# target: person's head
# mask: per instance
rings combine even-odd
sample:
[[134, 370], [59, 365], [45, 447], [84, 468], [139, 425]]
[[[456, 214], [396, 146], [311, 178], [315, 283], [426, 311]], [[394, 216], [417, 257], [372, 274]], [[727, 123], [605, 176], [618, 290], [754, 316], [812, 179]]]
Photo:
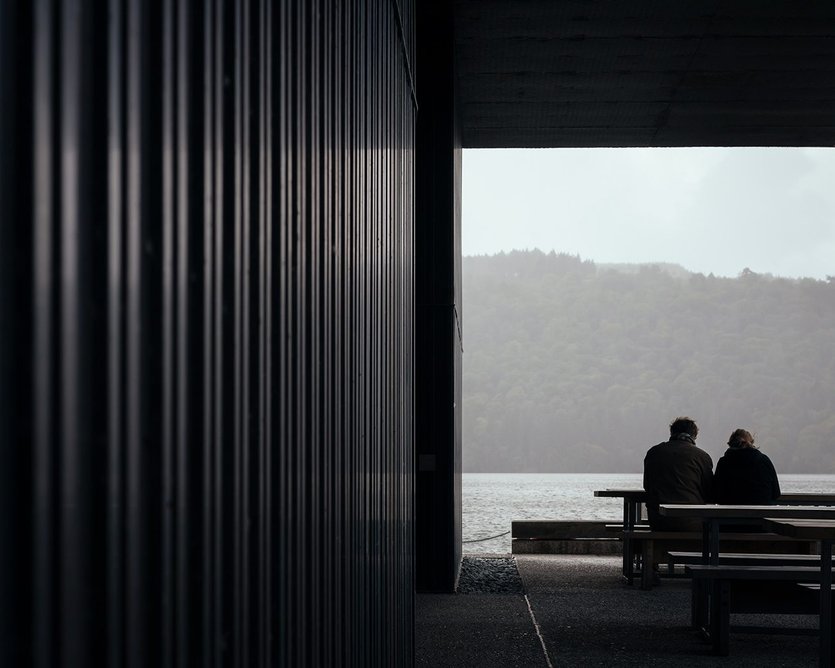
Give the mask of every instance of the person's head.
[[670, 436], [674, 437], [682, 433], [690, 435], [694, 440], [698, 434], [698, 428], [694, 420], [688, 417], [678, 417], [670, 423]]
[[752, 448], [756, 447], [754, 444], [754, 437], [749, 431], [740, 428], [733, 431], [728, 441], [728, 446], [731, 448]]

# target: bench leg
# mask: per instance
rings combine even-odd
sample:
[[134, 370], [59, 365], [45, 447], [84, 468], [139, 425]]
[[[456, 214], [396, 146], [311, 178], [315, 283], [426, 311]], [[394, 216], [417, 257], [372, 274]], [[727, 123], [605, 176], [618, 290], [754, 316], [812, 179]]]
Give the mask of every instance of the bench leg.
[[820, 542], [821, 551], [821, 571], [819, 620], [820, 644], [820, 657], [819, 662], [821, 666], [832, 665], [833, 656], [832, 651], [833, 640], [832, 635], [833, 624], [832, 619], [832, 540], [824, 540]]
[[709, 613], [710, 587], [709, 583], [701, 579], [692, 578], [691, 583], [691, 622], [693, 630], [702, 630], [709, 635]]
[[641, 578], [641, 590], [648, 590], [652, 589], [653, 570], [654, 560], [654, 541], [650, 540], [645, 540], [643, 543], [643, 551]]
[[726, 580], [714, 579], [711, 586], [712, 592], [710, 603], [710, 632], [713, 650], [714, 654], [721, 656], [729, 656], [730, 610], [730, 582]]
[[703, 627], [702, 618], [700, 613], [701, 609], [701, 603], [700, 599], [701, 595], [699, 579], [693, 578], [691, 580], [691, 625], [694, 630], [697, 630]]
[[632, 586], [634, 579], [634, 548], [632, 540], [629, 538], [624, 538], [623, 545], [623, 575], [629, 585]]
[[[622, 569], [622, 577], [631, 585], [632, 583], [632, 566], [630, 562], [631, 558], [631, 539], [624, 537], [622, 545], [623, 562]], [[630, 521], [631, 516], [630, 505], [628, 499], [624, 497], [623, 506], [623, 530], [631, 530], [632, 527]]]

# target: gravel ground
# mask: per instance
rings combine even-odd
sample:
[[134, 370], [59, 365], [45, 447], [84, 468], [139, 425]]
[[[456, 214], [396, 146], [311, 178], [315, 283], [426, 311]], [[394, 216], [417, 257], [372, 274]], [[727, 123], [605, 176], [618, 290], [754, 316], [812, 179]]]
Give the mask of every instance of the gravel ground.
[[511, 556], [501, 557], [477, 557], [465, 556], [462, 561], [457, 593], [462, 594], [525, 594], [524, 586], [518, 571], [515, 558]]

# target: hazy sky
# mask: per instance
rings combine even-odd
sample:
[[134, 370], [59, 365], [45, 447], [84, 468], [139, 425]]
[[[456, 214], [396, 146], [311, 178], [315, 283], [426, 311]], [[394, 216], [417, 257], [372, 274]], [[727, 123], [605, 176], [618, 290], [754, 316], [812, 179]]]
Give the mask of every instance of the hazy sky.
[[687, 149], [599, 149], [465, 150], [463, 162], [463, 254], [468, 255], [529, 248], [569, 252], [597, 262], [675, 262], [692, 271], [734, 277], [746, 266], [757, 272], [789, 277], [808, 276], [819, 278], [835, 274], [835, 149]]

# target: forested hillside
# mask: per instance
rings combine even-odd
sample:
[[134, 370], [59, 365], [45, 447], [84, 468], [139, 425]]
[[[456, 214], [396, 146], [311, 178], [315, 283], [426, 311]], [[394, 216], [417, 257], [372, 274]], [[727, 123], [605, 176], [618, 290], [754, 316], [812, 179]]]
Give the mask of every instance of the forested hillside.
[[691, 274], [677, 265], [637, 266], [595, 264], [570, 255], [530, 251], [463, 258], [463, 310], [464, 344], [463, 401], [464, 471], [477, 472], [640, 472], [647, 447], [667, 438], [669, 420], [678, 415], [691, 415], [701, 427], [698, 443], [717, 460], [732, 429], [743, 426], [755, 433], [759, 447], [771, 456], [779, 472], [835, 474], [835, 280], [781, 279], [744, 270], [736, 279]]

